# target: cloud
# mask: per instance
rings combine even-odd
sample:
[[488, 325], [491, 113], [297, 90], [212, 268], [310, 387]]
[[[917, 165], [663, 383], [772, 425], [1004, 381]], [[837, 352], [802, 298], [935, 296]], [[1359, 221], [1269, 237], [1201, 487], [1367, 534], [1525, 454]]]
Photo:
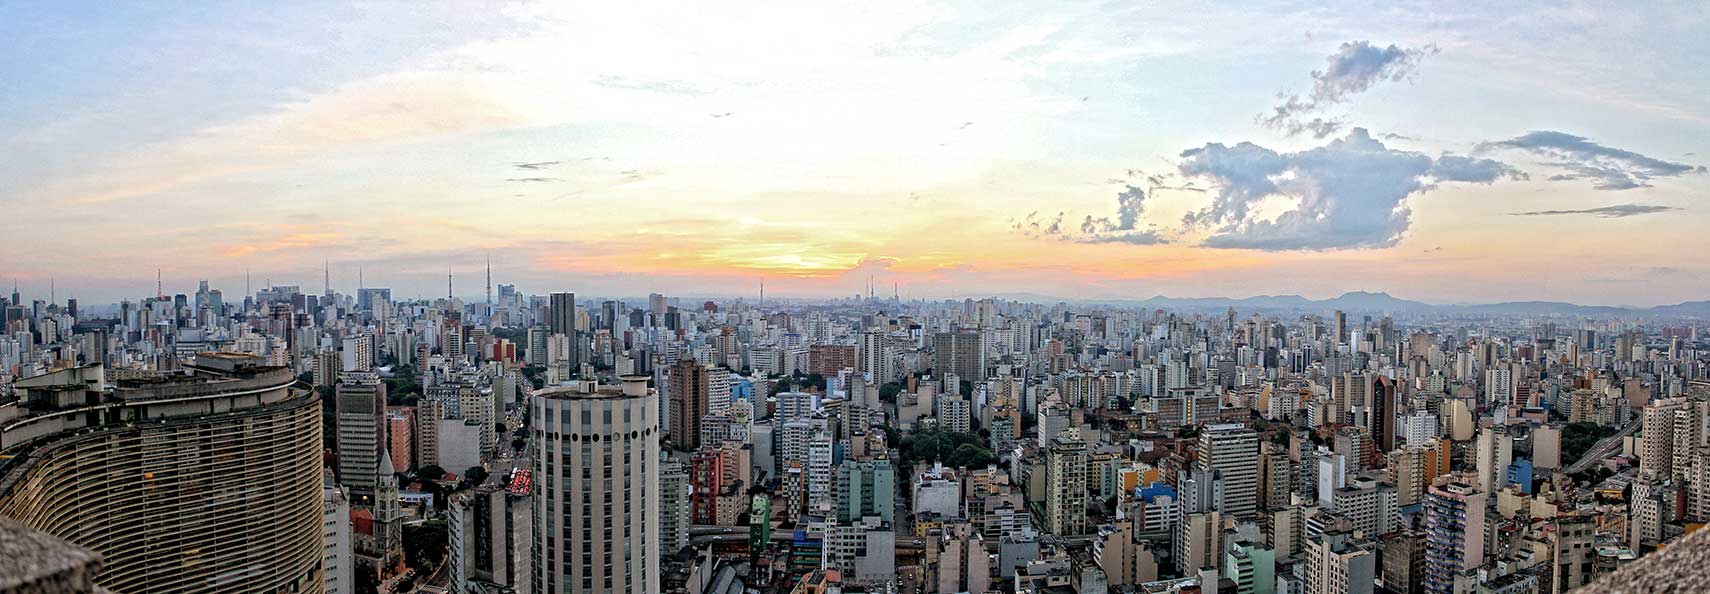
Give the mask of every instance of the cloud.
[[[1434, 188], [1438, 182], [1492, 183], [1502, 178], [1518, 179], [1524, 174], [1495, 160], [1447, 155], [1434, 159], [1426, 154], [1389, 149], [1362, 128], [1353, 128], [1348, 135], [1323, 146], [1296, 153], [1280, 153], [1245, 141], [1232, 147], [1217, 142], [1182, 152], [1181, 175], [1208, 178], [1218, 187], [1210, 205], [1184, 216], [1183, 230], [1212, 229], [1201, 245], [1222, 248], [1273, 250], [1314, 250], [1388, 247], [1394, 245], [1409, 228], [1412, 216], [1406, 199]], [[1292, 207], [1271, 219], [1261, 219], [1252, 212], [1261, 202], [1275, 197], [1293, 202]]]
[[1082, 221], [1081, 232], [1088, 234], [1095, 234], [1135, 230], [1139, 217], [1143, 213], [1146, 194], [1142, 188], [1124, 183], [1124, 188], [1117, 196], [1118, 206], [1115, 220], [1108, 217], [1093, 217], [1089, 215]]
[[513, 164], [514, 167], [527, 170], [538, 170], [550, 167], [563, 163], [563, 161], [540, 161], [538, 162], [518, 162]]
[[1564, 171], [1549, 177], [1549, 181], [1591, 180], [1593, 188], [1601, 190], [1624, 190], [1650, 186], [1649, 181], [1655, 178], [1706, 172], [1706, 167], [1662, 160], [1627, 150], [1602, 145], [1583, 137], [1556, 131], [1534, 131], [1512, 139], [1483, 143], [1479, 149], [1518, 149], [1553, 160], [1549, 164]]
[[562, 178], [550, 177], [522, 177], [520, 178], [508, 178], [507, 181], [511, 182], [534, 183], [544, 183], [564, 181]]
[[1121, 233], [1100, 235], [1076, 238], [1076, 242], [1098, 244], [1105, 243], [1121, 243], [1135, 245], [1156, 245], [1169, 244], [1170, 240], [1156, 229], [1148, 229]]
[[1515, 216], [1544, 216], [1567, 215], [1591, 215], [1601, 218], [1621, 218], [1679, 210], [1679, 208], [1670, 206], [1638, 204], [1629, 203], [1586, 209], [1573, 209], [1533, 211], [1510, 213]]
[[1030, 237], [1051, 237], [1063, 235], [1062, 224], [1065, 214], [1060, 212], [1050, 219], [1041, 218], [1036, 210], [1019, 220], [1011, 220], [1011, 229]]
[[1439, 180], [1484, 183], [1491, 183], [1503, 177], [1516, 181], [1529, 179], [1529, 175], [1503, 163], [1489, 159], [1475, 158], [1448, 154], [1444, 154], [1437, 159], [1431, 170], [1431, 175]]
[[1259, 114], [1258, 121], [1268, 127], [1280, 130], [1291, 137], [1309, 131], [1316, 138], [1325, 138], [1340, 131], [1342, 124], [1339, 120], [1317, 117], [1303, 121], [1304, 114], [1342, 103], [1384, 81], [1399, 82], [1411, 77], [1425, 54], [1438, 52], [1436, 46], [1408, 49], [1392, 45], [1380, 48], [1365, 40], [1342, 43], [1337, 51], [1327, 57], [1325, 69], [1312, 71], [1313, 90], [1304, 98], [1297, 94], [1279, 94], [1280, 104], [1273, 107], [1269, 114]]

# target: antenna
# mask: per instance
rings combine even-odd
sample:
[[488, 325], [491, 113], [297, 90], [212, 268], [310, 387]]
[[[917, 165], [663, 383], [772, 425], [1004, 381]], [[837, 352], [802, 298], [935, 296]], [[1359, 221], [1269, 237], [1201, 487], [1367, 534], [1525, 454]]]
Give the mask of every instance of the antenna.
[[324, 259], [324, 281], [323, 285], [325, 294], [330, 296], [332, 293], [330, 286], [330, 260]]
[[50, 298], [49, 302], [51, 304], [57, 304], [56, 296], [56, 292], [55, 279], [50, 276]]
[[164, 296], [161, 272], [161, 269], [157, 267], [157, 300], [164, 300]]
[[763, 278], [759, 284], [759, 300], [762, 304], [764, 302], [764, 298], [765, 288]]
[[447, 282], [448, 290], [448, 301], [454, 299], [453, 295], [452, 282], [452, 271], [448, 268]]
[[485, 269], [486, 277], [486, 303], [490, 306], [492, 303], [492, 290], [491, 267], [490, 252], [486, 258], [486, 265]]
[[358, 269], [359, 283], [359, 290], [365, 288], [365, 285], [363, 279], [363, 271], [360, 265]]

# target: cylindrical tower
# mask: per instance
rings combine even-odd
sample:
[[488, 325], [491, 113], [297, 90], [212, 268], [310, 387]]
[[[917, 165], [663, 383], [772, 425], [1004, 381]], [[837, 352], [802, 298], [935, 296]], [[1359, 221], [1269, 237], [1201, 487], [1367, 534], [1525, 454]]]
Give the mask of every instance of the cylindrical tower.
[[658, 469], [660, 450], [658, 392], [648, 387], [646, 376], [625, 376], [621, 386], [596, 386], [590, 382], [536, 391], [531, 402], [533, 424], [535, 493], [534, 500], [534, 583], [539, 594], [577, 594], [601, 592], [620, 594], [655, 594], [660, 588], [658, 551], [660, 500]]

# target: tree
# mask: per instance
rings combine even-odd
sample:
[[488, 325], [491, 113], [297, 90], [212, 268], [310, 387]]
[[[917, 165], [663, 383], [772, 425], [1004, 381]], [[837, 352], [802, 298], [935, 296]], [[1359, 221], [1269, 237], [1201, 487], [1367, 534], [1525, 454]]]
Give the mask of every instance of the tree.
[[951, 466], [983, 466], [997, 462], [996, 456], [982, 445], [982, 440], [975, 434], [933, 429], [910, 434], [902, 438], [897, 444], [900, 460], [904, 468], [911, 467], [917, 461], [939, 461]]
[[354, 593], [359, 594], [378, 594], [379, 584], [377, 568], [371, 563], [357, 563], [354, 573], [355, 584]]
[[418, 525], [404, 525], [402, 533], [402, 545], [404, 550], [406, 565], [424, 573], [444, 558], [449, 544], [449, 532], [447, 524], [442, 520], [429, 520]]
[[416, 474], [417, 478], [422, 480], [435, 481], [441, 480], [447, 473], [443, 468], [437, 465], [428, 465], [419, 468]]
[[881, 402], [895, 402], [897, 397], [905, 387], [900, 383], [896, 382], [881, 384], [879, 393]]
[[477, 466], [466, 469], [463, 479], [463, 483], [470, 486], [477, 486], [485, 482], [489, 475], [488, 471], [483, 467]]

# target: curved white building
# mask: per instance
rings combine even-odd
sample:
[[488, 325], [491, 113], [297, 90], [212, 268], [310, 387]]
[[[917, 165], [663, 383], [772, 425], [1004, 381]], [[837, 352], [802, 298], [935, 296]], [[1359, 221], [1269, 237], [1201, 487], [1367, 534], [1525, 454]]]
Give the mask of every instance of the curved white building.
[[257, 357], [204, 354], [185, 372], [105, 372], [100, 365], [64, 370], [16, 382], [23, 396], [11, 402], [0, 402], [0, 515], [102, 554], [103, 561], [97, 584], [112, 592], [188, 593], [323, 592], [323, 505], [321, 450], [321, 409], [314, 391], [296, 389], [289, 369], [263, 366]]
[[625, 376], [621, 386], [596, 386], [591, 382], [535, 391], [530, 402], [534, 445], [534, 591], [539, 594], [656, 594], [660, 589], [659, 544], [661, 498], [659, 485], [660, 439], [658, 395], [643, 376]]

